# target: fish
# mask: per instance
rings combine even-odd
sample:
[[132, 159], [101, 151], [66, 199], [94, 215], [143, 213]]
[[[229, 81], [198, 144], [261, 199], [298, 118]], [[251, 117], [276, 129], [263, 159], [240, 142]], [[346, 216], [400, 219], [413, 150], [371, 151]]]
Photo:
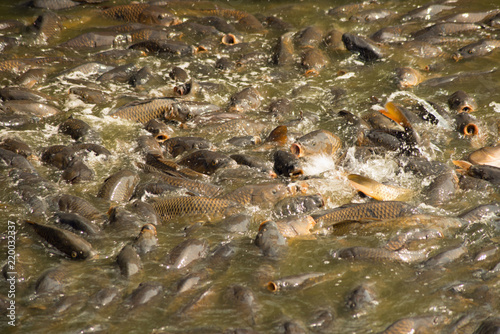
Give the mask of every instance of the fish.
[[22, 155], [14, 152], [10, 150], [6, 149], [0, 147], [0, 161], [2, 161], [2, 165], [6, 165], [25, 171], [36, 172], [36, 171], [32, 164]]
[[253, 15], [247, 12], [238, 10], [230, 9], [208, 9], [206, 10], [200, 10], [201, 13], [210, 15], [221, 16], [227, 18], [231, 18], [237, 20], [237, 27], [241, 30], [249, 32], [261, 32], [265, 30], [261, 22]]
[[496, 144], [498, 145], [486, 146], [481, 148], [469, 154], [467, 159], [473, 164], [490, 165], [488, 166], [500, 167], [500, 144]]
[[197, 196], [198, 197], [183, 197], [161, 198], [156, 198], [152, 199], [151, 204], [160, 218], [164, 221], [168, 221], [177, 218], [188, 216], [206, 216], [208, 219], [213, 220], [225, 215], [238, 212], [238, 205], [233, 201], [222, 199]]
[[425, 197], [425, 202], [431, 205], [436, 206], [440, 206], [445, 204], [449, 202], [452, 197], [459, 189], [458, 184], [458, 178], [454, 171], [449, 171], [442, 174], [436, 176], [430, 184], [426, 187], [422, 191]]
[[314, 272], [312, 273], [307, 273], [303, 274], [284, 277], [270, 281], [266, 286], [269, 291], [273, 292], [295, 290], [299, 289], [303, 289], [306, 287], [310, 287], [325, 281], [328, 277], [327, 273], [319, 272]]
[[418, 19], [427, 20], [433, 19], [436, 15], [444, 11], [447, 11], [455, 8], [453, 2], [447, 3], [449, 2], [440, 3], [430, 2], [432, 3], [427, 3], [414, 9], [403, 15], [402, 20], [406, 21], [409, 20], [414, 20]]
[[166, 257], [164, 261], [164, 266], [168, 269], [181, 269], [185, 268], [189, 266], [194, 262], [202, 259], [208, 256], [209, 251], [208, 244], [205, 240], [191, 239], [186, 239], [173, 248]]
[[321, 41], [323, 37], [323, 31], [319, 27], [315, 26], [308, 26], [295, 34], [294, 39], [296, 45], [300, 48], [314, 48], [318, 47], [318, 46]]
[[281, 150], [277, 150], [273, 155], [274, 165], [274, 171], [279, 175], [283, 175], [286, 177], [290, 177], [295, 178], [300, 176], [304, 174], [304, 172], [302, 168], [301, 163], [297, 157], [293, 154], [289, 152]]
[[253, 87], [248, 87], [232, 95], [230, 98], [228, 109], [229, 112], [245, 113], [250, 111], [254, 111], [261, 105], [261, 101], [262, 97], [258, 91], [258, 90]]
[[354, 15], [349, 18], [350, 21], [361, 22], [365, 22], [367, 23], [380, 20], [388, 19], [396, 14], [392, 11], [387, 9], [367, 9], [369, 10], [365, 10], [361, 11]]
[[65, 121], [59, 125], [58, 132], [68, 135], [74, 140], [78, 140], [82, 137], [84, 137], [91, 131], [91, 127], [87, 123], [82, 120], [73, 118], [70, 118]]
[[448, 104], [451, 110], [456, 111], [459, 113], [465, 112], [469, 113], [474, 111], [478, 108], [477, 103], [473, 97], [463, 91], [459, 90], [450, 95], [448, 99]]
[[[162, 157], [161, 152], [155, 152], [154, 154], [148, 153], [146, 156], [146, 164], [153, 167], [159, 171], [163, 172], [167, 174], [174, 172], [174, 174], [178, 174], [179, 176], [188, 178], [193, 179], [200, 179], [204, 177], [204, 174], [197, 172], [190, 168], [183, 167], [179, 165], [174, 161], [169, 160]], [[151, 142], [156, 143], [154, 140]]]
[[288, 32], [279, 37], [277, 44], [275, 46], [273, 51], [272, 60], [275, 65], [281, 66], [292, 65], [294, 62], [294, 53], [293, 36], [293, 32]]
[[184, 177], [180, 174], [165, 173], [149, 165], [137, 164], [142, 168], [148, 173], [152, 174], [153, 176], [174, 187], [180, 188], [184, 188], [191, 192], [205, 196], [210, 197], [214, 197], [219, 194], [222, 190], [220, 187], [212, 184], [189, 179]]
[[276, 259], [284, 256], [286, 252], [287, 248], [287, 241], [281, 233], [275, 221], [265, 221], [259, 226], [259, 230], [257, 235], [254, 241], [255, 245], [259, 248], [264, 256], [267, 257]]
[[158, 98], [149, 100], [141, 101], [134, 101], [123, 106], [122, 106], [111, 113], [110, 116], [115, 117], [121, 118], [142, 123], [144, 124], [151, 120], [164, 117], [165, 113], [170, 111], [175, 100], [171, 98]]
[[100, 232], [100, 228], [96, 225], [86, 218], [75, 213], [58, 212], [54, 214], [54, 217], [58, 223], [69, 226], [78, 231], [84, 232], [90, 236], [98, 235]]
[[352, 51], [350, 52], [358, 53], [361, 60], [368, 62], [374, 61], [385, 57], [381, 49], [371, 41], [360, 36], [349, 33], [344, 33], [342, 36], [342, 40], [347, 50]]
[[289, 197], [285, 198], [277, 203], [276, 204], [273, 209], [274, 214], [279, 217], [301, 214], [306, 214], [324, 206], [325, 202], [322, 195], [318, 193], [318, 194], [298, 196]]
[[333, 225], [345, 221], [356, 221], [392, 219], [414, 215], [419, 213], [419, 210], [415, 207], [402, 201], [384, 201], [380, 202], [355, 203], [346, 204], [331, 210], [329, 212], [319, 215], [313, 215], [313, 217], [320, 226], [329, 225]]
[[165, 26], [171, 26], [180, 23], [179, 19], [174, 14], [161, 7], [143, 3], [139, 4], [131, 4], [114, 6], [103, 10], [102, 12], [104, 16], [117, 20], [121, 20], [149, 24], [159, 24]]
[[30, 146], [20, 139], [16, 138], [9, 138], [7, 137], [2, 139], [0, 143], [0, 148], [10, 151], [16, 154], [20, 154], [26, 158], [30, 157], [30, 158], [34, 156], [34, 155], [33, 151]]
[[483, 21], [487, 21], [488, 19], [493, 17], [499, 13], [499, 9], [495, 9], [487, 11], [470, 12], [466, 12], [455, 14], [453, 14], [443, 17], [442, 20], [447, 22], [464, 23], [480, 23]]
[[380, 201], [406, 201], [410, 199], [414, 196], [413, 192], [409, 189], [388, 185], [376, 182], [375, 180], [355, 174], [350, 174], [346, 177], [349, 179], [351, 186], [357, 190], [362, 192], [366, 195]]
[[188, 167], [194, 171], [208, 175], [215, 173], [220, 168], [232, 167], [236, 165], [236, 162], [228, 156], [224, 154], [217, 152], [201, 149], [203, 150], [198, 150], [191, 153], [179, 160], [178, 164]]
[[376, 297], [374, 289], [370, 285], [366, 284], [358, 285], [354, 290], [350, 292], [346, 299], [346, 306], [350, 311], [357, 312], [370, 306], [374, 306], [378, 304], [378, 301], [374, 298]]
[[153, 224], [149, 223], [144, 225], [141, 229], [140, 234], [137, 236], [132, 245], [137, 251], [138, 254], [141, 255], [148, 253], [155, 249], [158, 243], [156, 227]]
[[60, 266], [45, 271], [37, 280], [35, 284], [35, 292], [37, 295], [41, 295], [49, 293], [58, 293], [62, 292], [67, 284], [68, 274], [68, 270], [64, 266]]
[[481, 130], [482, 126], [476, 118], [472, 115], [466, 112], [462, 112], [455, 116], [456, 124], [456, 129], [458, 132], [466, 137], [479, 138], [483, 131]]
[[26, 115], [30, 117], [35, 120], [39, 120], [45, 118], [59, 115], [61, 112], [61, 110], [49, 104], [45, 103], [37, 102], [29, 100], [8, 100], [3, 103], [2, 109], [6, 112], [16, 114]]
[[374, 248], [358, 246], [356, 247], [351, 247], [338, 250], [333, 253], [334, 258], [357, 260], [385, 261], [390, 261], [408, 263], [420, 262], [427, 258], [427, 254], [423, 251], [410, 251], [404, 250], [394, 251], [383, 248]]
[[104, 219], [105, 215], [102, 213], [90, 203], [84, 199], [73, 195], [65, 194], [60, 196], [58, 202], [59, 210], [63, 212], [70, 212], [78, 214], [85, 218], [91, 220], [95, 220]]
[[399, 234], [395, 237], [389, 240], [384, 247], [385, 248], [392, 251], [396, 251], [400, 250], [404, 248], [411, 242], [417, 240], [426, 240], [434, 238], [443, 238], [443, 233], [440, 229], [434, 228], [425, 228], [421, 229], [416, 229], [405, 232]]
[[498, 167], [487, 165], [474, 165], [468, 162], [464, 161], [458, 161], [454, 160], [453, 163], [462, 169], [457, 170], [470, 176], [485, 180], [491, 183], [496, 185], [500, 185], [500, 167]]
[[101, 187], [98, 192], [97, 197], [101, 197], [110, 201], [114, 201], [121, 202], [130, 200], [133, 194], [135, 188], [139, 182], [139, 176], [135, 173], [129, 170], [124, 169], [112, 175], [106, 179]]
[[112, 47], [116, 45], [122, 36], [114, 32], [109, 31], [105, 31], [97, 32], [94, 31], [81, 34], [64, 42], [59, 45], [61, 48], [76, 49], [84, 49]]
[[496, 49], [500, 47], [500, 40], [482, 39], [482, 40], [466, 45], [457, 50], [452, 56], [455, 61], [459, 61], [463, 59], [469, 59], [475, 57], [479, 57], [488, 55]]
[[224, 296], [226, 300], [232, 304], [238, 312], [243, 318], [248, 318], [248, 322], [252, 324], [256, 322], [255, 318], [257, 312], [260, 308], [257, 302], [257, 298], [251, 289], [242, 285], [237, 284], [229, 286], [225, 292]]
[[397, 69], [396, 70], [396, 77], [398, 88], [401, 89], [410, 88], [416, 86], [421, 82], [423, 81], [422, 74], [418, 71], [416, 69], [409, 67], [402, 67]]
[[130, 245], [125, 245], [122, 249], [118, 255], [116, 261], [120, 269], [121, 274], [127, 278], [139, 273], [143, 267], [142, 262], [135, 248]]
[[306, 156], [310, 156], [322, 154], [326, 155], [333, 156], [337, 153], [342, 146], [342, 143], [339, 137], [329, 131], [325, 130], [315, 130], [301, 137], [296, 139], [296, 142], [291, 145], [290, 149], [293, 154], [298, 158]]
[[280, 125], [273, 129], [269, 134], [265, 140], [266, 143], [275, 143], [281, 146], [286, 144], [285, 143], [287, 142], [288, 138], [288, 127], [283, 125]]
[[305, 76], [314, 76], [319, 75], [320, 71], [329, 63], [327, 56], [320, 49], [316, 48], [311, 48], [304, 51], [301, 57], [301, 65], [306, 69]]
[[163, 294], [164, 289], [161, 283], [154, 281], [147, 281], [145, 282], [141, 282], [138, 287], [131, 292], [131, 294], [126, 297], [125, 301], [125, 305], [133, 309], [140, 307], [159, 299]]
[[310, 235], [312, 230], [316, 224], [315, 220], [311, 216], [305, 215], [307, 216], [293, 216], [284, 218], [276, 221], [277, 226], [282, 235], [286, 238], [292, 238], [301, 236]]
[[178, 156], [187, 151], [193, 150], [208, 149], [213, 149], [213, 144], [205, 138], [197, 137], [181, 136], [177, 136], [165, 140], [162, 144], [165, 148], [174, 158]]
[[457, 35], [461, 33], [469, 32], [481, 29], [480, 25], [472, 23], [454, 23], [445, 22], [441, 23], [437, 23], [430, 26], [417, 31], [411, 34], [414, 39], [417, 40], [432, 41], [433, 38], [435, 38], [452, 35]]
[[451, 262], [456, 260], [466, 254], [468, 251], [464, 244], [458, 247], [454, 248], [441, 252], [438, 254], [431, 257], [421, 264], [426, 268], [432, 268], [445, 265]]
[[293, 186], [289, 186], [279, 183], [266, 183], [262, 184], [258, 184], [246, 185], [228, 193], [218, 197], [220, 198], [234, 201], [244, 206], [247, 205], [258, 205], [262, 207], [268, 207], [273, 205], [280, 200], [290, 195], [295, 194], [296, 190]]
[[47, 225], [40, 224], [32, 221], [26, 220], [25, 223], [33, 227], [36, 233], [46, 240], [50, 244], [68, 256], [72, 259], [89, 259], [95, 256], [96, 254], [90, 243], [81, 237], [69, 231]]

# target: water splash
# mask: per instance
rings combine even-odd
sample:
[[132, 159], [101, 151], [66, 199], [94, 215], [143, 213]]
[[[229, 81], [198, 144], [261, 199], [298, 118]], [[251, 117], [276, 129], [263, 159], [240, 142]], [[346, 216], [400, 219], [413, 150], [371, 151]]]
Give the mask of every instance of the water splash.
[[395, 91], [397, 92], [393, 92], [388, 98], [388, 101], [392, 101], [396, 98], [402, 96], [406, 96], [411, 98], [417, 101], [424, 106], [427, 111], [436, 117], [436, 119], [440, 122], [437, 124], [448, 130], [452, 130], [451, 126], [450, 125], [432, 106], [432, 105], [423, 99], [410, 92], [404, 91]]

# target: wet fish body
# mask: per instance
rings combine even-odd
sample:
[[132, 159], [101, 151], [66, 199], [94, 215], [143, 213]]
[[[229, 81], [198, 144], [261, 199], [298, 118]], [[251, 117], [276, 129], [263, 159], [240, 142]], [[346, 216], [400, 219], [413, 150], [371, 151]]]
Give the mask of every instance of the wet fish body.
[[82, 238], [71, 232], [58, 228], [46, 225], [39, 224], [31, 221], [26, 221], [26, 223], [32, 226], [36, 232], [50, 244], [73, 259], [86, 259], [95, 255], [92, 245]]
[[362, 60], [367, 61], [373, 61], [378, 59], [383, 58], [382, 52], [378, 46], [366, 39], [362, 37], [348, 33], [344, 33], [342, 37], [342, 41], [344, 42], [345, 46], [349, 51], [359, 53]]
[[406, 203], [397, 201], [386, 201], [384, 202], [372, 202], [357, 204], [347, 204], [332, 210], [328, 213], [318, 216], [313, 216], [314, 219], [322, 225], [330, 225], [345, 221], [376, 220], [397, 218], [400, 217], [410, 216], [418, 213], [418, 210], [414, 207]]
[[119, 108], [109, 115], [113, 117], [117, 117], [133, 121], [140, 122], [144, 124], [151, 120], [163, 117], [165, 113], [169, 111], [171, 107], [175, 100], [170, 98], [159, 98], [151, 100], [147, 101], [136, 101], [125, 105]]
[[204, 258], [208, 255], [208, 246], [207, 242], [203, 240], [191, 239], [187, 239], [176, 246], [172, 249], [165, 260], [164, 264], [167, 269], [181, 269], [186, 267], [190, 265], [195, 261]]
[[236, 208], [235, 202], [227, 200], [221, 199], [201, 197], [172, 197], [174, 198], [154, 199], [151, 203], [153, 207], [162, 220], [167, 221], [176, 218], [186, 216], [196, 216], [221, 217]]
[[139, 181], [139, 176], [135, 173], [131, 171], [127, 170], [122, 170], [108, 177], [104, 182], [97, 195], [99, 197], [106, 199], [110, 201], [116, 201], [118, 202], [127, 201], [131, 198], [135, 188]]

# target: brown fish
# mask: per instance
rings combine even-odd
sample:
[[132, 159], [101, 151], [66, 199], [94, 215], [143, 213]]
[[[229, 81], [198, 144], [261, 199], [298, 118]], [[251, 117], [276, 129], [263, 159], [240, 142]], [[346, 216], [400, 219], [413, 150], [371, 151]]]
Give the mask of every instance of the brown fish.
[[310, 287], [319, 283], [325, 281], [326, 274], [322, 272], [316, 273], [309, 273], [284, 277], [270, 281], [267, 285], [267, 289], [272, 292], [285, 291], [289, 290], [302, 289], [306, 287]]
[[93, 257], [95, 255], [95, 251], [93, 250], [92, 245], [81, 237], [69, 231], [54, 227], [40, 224], [30, 221], [24, 221], [33, 227], [36, 232], [50, 244], [73, 259], [85, 259]]
[[58, 203], [60, 211], [67, 212], [71, 212], [76, 213], [90, 220], [100, 219], [104, 218], [105, 215], [102, 213], [90, 203], [84, 199], [73, 195], [65, 194], [60, 197]]
[[214, 173], [220, 168], [235, 166], [236, 162], [228, 156], [224, 154], [217, 152], [206, 150], [198, 150], [186, 156], [177, 162], [181, 165], [184, 165], [197, 172], [205, 174], [210, 175]]
[[184, 177], [180, 174], [176, 175], [171, 173], [165, 173], [151, 166], [138, 164], [142, 168], [147, 172], [153, 174], [157, 178], [172, 186], [180, 188], [184, 188], [194, 193], [209, 197], [213, 197], [220, 193], [221, 188], [215, 185], [210, 184], [188, 179]]
[[312, 48], [305, 51], [302, 55], [301, 60], [301, 65], [306, 69], [305, 76], [312, 76], [319, 75], [320, 71], [328, 64], [328, 58], [320, 49], [316, 48]]
[[273, 205], [280, 200], [290, 195], [293, 195], [296, 191], [293, 187], [278, 183], [268, 183], [264, 184], [256, 184], [246, 185], [224, 195], [219, 197], [220, 198], [234, 201], [242, 205], [258, 205], [262, 207], [267, 207]]
[[418, 71], [413, 68], [409, 67], [401, 67], [396, 70], [396, 75], [398, 88], [403, 89], [412, 87], [418, 85], [421, 81], [422, 83], [422, 75]]
[[165, 113], [170, 111], [171, 107], [175, 100], [170, 98], [159, 98], [145, 101], [135, 101], [127, 104], [119, 108], [109, 115], [115, 117], [121, 118], [133, 121], [140, 122], [144, 124], [151, 120], [164, 117]]
[[469, 113], [475, 111], [478, 107], [476, 102], [474, 98], [463, 91], [459, 90], [450, 95], [448, 99], [448, 104], [451, 110], [456, 111], [459, 113], [465, 112]]
[[326, 130], [315, 130], [297, 139], [295, 143], [291, 145], [290, 151], [296, 156], [300, 157], [321, 154], [331, 155], [335, 155], [342, 145], [340, 138], [332, 133]]
[[134, 247], [130, 245], [125, 245], [122, 249], [118, 255], [116, 261], [120, 269], [121, 274], [127, 278], [138, 273], [142, 270], [142, 263], [140, 258]]
[[174, 25], [180, 23], [179, 19], [171, 13], [162, 7], [142, 3], [140, 4], [131, 4], [115, 6], [103, 10], [103, 14], [108, 17], [113, 19], [150, 24], [158, 24], [166, 26]]
[[402, 201], [409, 200], [413, 195], [412, 190], [389, 185], [383, 184], [369, 178], [359, 175], [355, 174], [351, 174], [347, 176], [350, 182], [351, 186], [357, 190], [362, 192], [366, 195], [380, 201]]
[[299, 236], [310, 235], [312, 230], [316, 224], [316, 222], [311, 216], [305, 215], [307, 216], [293, 216], [284, 218], [276, 221], [278, 229], [285, 238], [291, 238]]
[[136, 186], [139, 182], [139, 176], [135, 173], [131, 171], [127, 170], [122, 170], [112, 175], [105, 180], [98, 193], [97, 196], [111, 201], [118, 201], [116, 202], [128, 201], [132, 196], [134, 190]]
[[385, 201], [383, 202], [353, 203], [344, 205], [334, 209], [327, 213], [317, 216], [313, 215], [313, 218], [322, 225], [330, 225], [345, 221], [353, 221], [374, 220], [389, 219], [414, 215], [418, 213], [418, 209], [404, 202], [394, 201]]
[[351, 248], [346, 248], [336, 251], [332, 256], [343, 259], [359, 260], [392, 261], [398, 262], [409, 263], [419, 262], [426, 259], [426, 253], [420, 250], [418, 251], [408, 251], [406, 250], [394, 251], [383, 248], [355, 247], [349, 247]]
[[235, 213], [237, 210], [237, 204], [231, 200], [203, 197], [175, 197], [171, 198], [154, 198], [151, 203], [157, 214], [162, 220], [167, 221], [176, 218], [188, 216], [201, 216], [206, 217], [211, 220], [216, 219], [230, 213]]
[[468, 160], [473, 164], [481, 164], [488, 165], [500, 168], [500, 144], [495, 145], [483, 147], [480, 149], [473, 152], [468, 155]]
[[276, 45], [272, 56], [272, 60], [275, 65], [281, 66], [290, 65], [294, 63], [294, 55], [293, 36], [293, 32], [287, 32], [280, 37]]
[[173, 248], [167, 256], [164, 262], [167, 269], [181, 269], [186, 267], [190, 265], [195, 261], [205, 258], [208, 254], [209, 250], [208, 244], [205, 240], [191, 239], [187, 239], [182, 242]]

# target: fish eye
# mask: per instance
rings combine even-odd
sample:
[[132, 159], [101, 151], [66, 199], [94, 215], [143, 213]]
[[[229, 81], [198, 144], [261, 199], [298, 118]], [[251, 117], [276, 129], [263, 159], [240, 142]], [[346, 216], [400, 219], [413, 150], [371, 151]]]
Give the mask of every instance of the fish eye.
[[76, 258], [78, 254], [76, 251], [72, 251], [71, 253], [71, 257], [74, 258]]

